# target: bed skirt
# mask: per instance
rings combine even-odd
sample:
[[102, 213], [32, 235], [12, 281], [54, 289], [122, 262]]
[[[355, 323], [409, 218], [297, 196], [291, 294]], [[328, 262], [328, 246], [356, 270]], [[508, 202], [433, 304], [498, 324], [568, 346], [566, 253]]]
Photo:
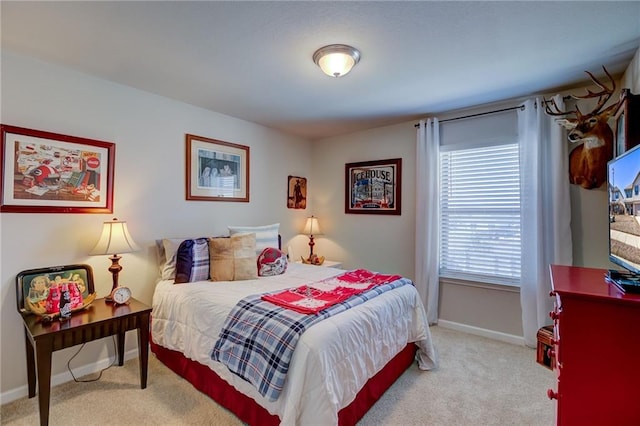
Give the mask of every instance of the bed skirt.
[[[278, 416], [270, 413], [251, 398], [238, 391], [205, 365], [187, 358], [181, 353], [156, 344], [150, 338], [150, 346], [152, 351], [160, 361], [176, 373], [187, 380], [197, 389], [233, 413], [242, 421], [250, 425], [277, 425], [281, 422]], [[416, 347], [414, 343], [410, 343], [384, 366], [376, 375], [369, 379], [365, 385], [357, 394], [355, 400], [338, 412], [339, 425], [355, 425], [375, 403], [382, 395], [404, 372], [415, 360]]]

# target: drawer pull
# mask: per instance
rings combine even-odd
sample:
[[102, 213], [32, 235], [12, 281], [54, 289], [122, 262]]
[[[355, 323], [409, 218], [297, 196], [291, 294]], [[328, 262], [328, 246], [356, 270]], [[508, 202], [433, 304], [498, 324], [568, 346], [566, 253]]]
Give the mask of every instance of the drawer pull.
[[552, 389], [548, 389], [547, 392], [547, 394], [548, 398], [552, 400], [555, 399], [557, 400], [558, 399], [558, 395], [557, 392], [553, 391]]

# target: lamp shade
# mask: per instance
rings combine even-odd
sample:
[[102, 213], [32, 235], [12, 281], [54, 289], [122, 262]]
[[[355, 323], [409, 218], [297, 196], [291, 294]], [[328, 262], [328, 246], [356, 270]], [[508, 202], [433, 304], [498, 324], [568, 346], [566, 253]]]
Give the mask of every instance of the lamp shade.
[[120, 221], [115, 218], [112, 221], [104, 222], [101, 236], [94, 248], [90, 251], [89, 255], [103, 255], [110, 254], [127, 253], [139, 250], [139, 246], [134, 242], [129, 232], [125, 221]]
[[333, 44], [321, 48], [316, 51], [313, 56], [314, 61], [322, 70], [326, 74], [332, 77], [340, 77], [345, 75], [359, 62], [360, 56], [360, 52], [356, 49], [350, 46], [341, 44]]
[[302, 233], [306, 235], [322, 235], [322, 233], [319, 226], [318, 219], [314, 216], [312, 216], [307, 218], [304, 229], [303, 229]]

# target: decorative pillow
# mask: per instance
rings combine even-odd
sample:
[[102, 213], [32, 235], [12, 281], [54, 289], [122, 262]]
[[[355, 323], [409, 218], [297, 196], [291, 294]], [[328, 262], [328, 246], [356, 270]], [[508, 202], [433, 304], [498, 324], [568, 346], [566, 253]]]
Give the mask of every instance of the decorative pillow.
[[199, 238], [197, 239], [189, 239], [185, 240], [180, 244], [176, 254], [176, 271], [174, 284], [182, 283], [209, 280], [209, 246], [207, 238]]
[[175, 278], [176, 270], [176, 253], [181, 243], [188, 238], [176, 238], [174, 239], [168, 239], [156, 240], [156, 244], [159, 258], [160, 274], [162, 280], [171, 280]]
[[264, 249], [258, 257], [257, 263], [259, 276], [273, 276], [282, 274], [286, 271], [288, 262], [287, 261], [287, 254], [278, 249], [269, 247], [269, 248]]
[[280, 249], [278, 237], [279, 233], [279, 223], [275, 223], [275, 224], [263, 226], [229, 226], [228, 228], [230, 235], [241, 233], [255, 233], [256, 237], [256, 251], [255, 255], [257, 256], [266, 248], [270, 247]]
[[231, 281], [252, 279], [257, 278], [257, 270], [255, 260], [255, 234], [252, 233], [248, 234], [235, 234], [230, 237], [209, 238], [210, 268], [210, 277], [212, 281]]

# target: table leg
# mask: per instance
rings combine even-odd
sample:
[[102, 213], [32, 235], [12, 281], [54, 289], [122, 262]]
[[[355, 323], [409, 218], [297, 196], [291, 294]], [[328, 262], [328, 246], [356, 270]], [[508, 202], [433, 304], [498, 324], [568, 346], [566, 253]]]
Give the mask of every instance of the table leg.
[[26, 358], [27, 364], [28, 386], [28, 397], [31, 398], [36, 395], [36, 370], [35, 363], [34, 348], [30, 340], [29, 335], [25, 328], [25, 338]]
[[141, 389], [145, 389], [147, 386], [148, 358], [149, 344], [149, 315], [148, 313], [139, 317], [138, 339], [139, 359], [140, 377]]
[[120, 332], [116, 334], [117, 346], [118, 365], [123, 367], [124, 361], [124, 353], [125, 333], [127, 332]]
[[50, 396], [51, 373], [52, 353], [53, 347], [51, 339], [43, 339], [36, 342], [37, 364], [38, 396], [40, 420], [40, 425], [44, 426], [48, 425], [49, 416]]

